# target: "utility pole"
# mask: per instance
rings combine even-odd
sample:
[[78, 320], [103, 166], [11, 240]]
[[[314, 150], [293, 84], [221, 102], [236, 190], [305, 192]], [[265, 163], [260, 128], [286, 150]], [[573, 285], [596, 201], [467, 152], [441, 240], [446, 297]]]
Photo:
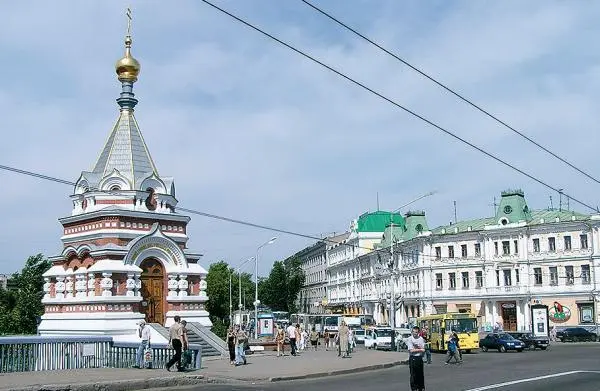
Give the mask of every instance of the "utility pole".
[[392, 330], [391, 335], [391, 350], [394, 351], [396, 350], [395, 345], [395, 293], [394, 270], [394, 233], [393, 226], [394, 228], [393, 218], [392, 214], [392, 222], [390, 226], [391, 230], [391, 259], [389, 265], [388, 265], [390, 273], [391, 289], [391, 294], [390, 305], [391, 309], [390, 318], [390, 325]]

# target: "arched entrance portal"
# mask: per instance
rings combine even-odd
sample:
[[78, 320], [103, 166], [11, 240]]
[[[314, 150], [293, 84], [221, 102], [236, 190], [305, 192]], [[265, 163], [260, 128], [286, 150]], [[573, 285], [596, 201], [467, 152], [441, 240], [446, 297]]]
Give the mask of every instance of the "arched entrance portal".
[[143, 298], [141, 312], [145, 314], [145, 318], [148, 323], [158, 323], [163, 325], [165, 320], [165, 316], [164, 279], [164, 269], [160, 261], [153, 259], [146, 259], [139, 265], [142, 270], [141, 279], [141, 293]]

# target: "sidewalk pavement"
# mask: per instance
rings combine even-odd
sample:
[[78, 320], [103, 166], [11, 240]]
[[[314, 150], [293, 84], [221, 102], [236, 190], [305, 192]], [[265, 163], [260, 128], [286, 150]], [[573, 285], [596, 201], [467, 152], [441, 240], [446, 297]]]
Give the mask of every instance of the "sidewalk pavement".
[[407, 353], [371, 351], [359, 348], [350, 358], [338, 358], [336, 352], [328, 351], [306, 351], [295, 357], [288, 355], [278, 358], [274, 352], [266, 352], [247, 356], [248, 365], [236, 367], [230, 365], [228, 359], [205, 359], [202, 363], [202, 369], [184, 373], [168, 372], [164, 369], [145, 370], [141, 369], [118, 369], [110, 368], [58, 371], [47, 371], [0, 374], [0, 390], [23, 391], [98, 391], [135, 390], [196, 384], [210, 382], [250, 382], [254, 383], [302, 379], [344, 374], [386, 368], [406, 363]]

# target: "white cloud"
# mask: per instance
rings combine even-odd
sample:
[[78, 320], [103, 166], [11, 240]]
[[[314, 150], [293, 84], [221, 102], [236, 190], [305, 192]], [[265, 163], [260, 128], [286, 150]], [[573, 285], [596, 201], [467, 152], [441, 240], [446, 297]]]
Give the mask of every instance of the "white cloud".
[[[134, 54], [142, 63], [142, 73], [134, 91], [140, 100], [136, 114], [160, 174], [174, 176], [181, 206], [311, 234], [345, 230], [352, 218], [374, 207], [378, 190], [382, 207], [390, 209], [434, 188], [440, 193], [413, 205], [427, 210], [430, 226], [446, 223], [453, 217], [452, 200], [458, 200], [459, 218], [490, 216], [492, 197], [507, 187], [523, 186], [532, 208], [547, 207], [549, 191], [488, 159], [382, 101], [205, 6], [187, 0], [170, 9], [161, 2], [134, 2]], [[522, 2], [399, 3], [331, 2], [318, 3], [379, 40], [422, 68], [475, 99], [507, 121], [578, 164], [594, 172], [600, 55], [585, 45], [600, 33], [596, 22], [599, 9], [572, 3]], [[0, 51], [13, 60], [0, 63], [0, 124], [5, 141], [0, 144], [0, 162], [72, 180], [93, 164], [116, 117], [119, 87], [112, 66], [122, 52], [125, 2], [28, 2], [0, 4]], [[528, 170], [588, 201], [595, 202], [595, 185], [574, 174], [501, 127], [448, 96], [398, 63], [299, 4], [264, 1], [255, 3], [219, 2], [378, 90]], [[59, 250], [60, 225], [55, 219], [70, 214], [69, 187], [1, 172], [3, 211], [1, 272], [13, 272], [27, 256], [39, 251], [51, 256]], [[273, 233], [192, 216], [190, 247], [204, 253], [207, 262], [222, 258], [232, 262], [253, 255], [256, 247]], [[301, 248], [309, 240], [281, 235], [276, 243], [263, 249], [261, 273], [266, 273], [271, 262]]]

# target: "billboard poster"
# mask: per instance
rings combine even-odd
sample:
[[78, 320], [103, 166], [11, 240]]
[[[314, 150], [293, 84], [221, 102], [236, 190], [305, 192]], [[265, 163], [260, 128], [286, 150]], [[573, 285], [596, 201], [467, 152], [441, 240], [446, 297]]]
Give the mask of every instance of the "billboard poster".
[[532, 325], [531, 329], [533, 334], [537, 337], [539, 336], [548, 337], [549, 335], [549, 313], [548, 306], [539, 304], [537, 305], [531, 305], [531, 315]]

